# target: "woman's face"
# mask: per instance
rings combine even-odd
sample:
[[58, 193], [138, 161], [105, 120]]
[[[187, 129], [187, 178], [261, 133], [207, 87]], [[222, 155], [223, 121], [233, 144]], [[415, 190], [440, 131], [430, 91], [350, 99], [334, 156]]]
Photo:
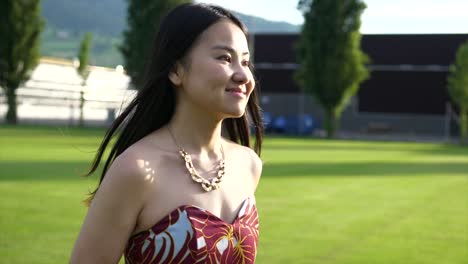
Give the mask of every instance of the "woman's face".
[[170, 78], [177, 88], [179, 93], [178, 100], [185, 100], [192, 105], [210, 114], [213, 114], [215, 118], [241, 117], [244, 113], [250, 95], [254, 88], [255, 84], [252, 73], [249, 68], [249, 51], [246, 37], [240, 28], [228, 20], [221, 20], [205, 30], [196, 41], [186, 57], [184, 65], [178, 64], [175, 71], [170, 74]]

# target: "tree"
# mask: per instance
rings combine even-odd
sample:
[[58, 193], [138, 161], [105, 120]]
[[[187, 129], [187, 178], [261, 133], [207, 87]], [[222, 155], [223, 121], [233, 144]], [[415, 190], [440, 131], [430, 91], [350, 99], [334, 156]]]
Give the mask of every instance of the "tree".
[[12, 124], [17, 124], [17, 114], [16, 91], [19, 86], [29, 79], [32, 71], [37, 65], [39, 57], [39, 52], [40, 34], [42, 30], [44, 22], [41, 16], [40, 5], [40, 0], [4, 0], [0, 2], [0, 85], [6, 93], [8, 109], [6, 115], [6, 122]]
[[305, 92], [310, 93], [323, 108], [325, 113], [325, 127], [328, 138], [332, 138], [338, 128], [339, 119], [344, 108], [358, 91], [360, 83], [369, 77], [369, 73], [365, 66], [369, 58], [360, 50], [361, 35], [359, 31], [361, 23], [360, 17], [366, 6], [363, 2], [356, 0], [299, 0], [298, 9], [302, 11], [305, 19], [300, 38], [297, 45], [297, 53], [300, 67], [295, 74], [296, 81]]
[[449, 67], [448, 88], [449, 94], [452, 100], [456, 103], [459, 108], [460, 112], [460, 121], [459, 125], [460, 129], [460, 136], [461, 142], [466, 142], [467, 137], [468, 123], [468, 41], [459, 46], [456, 55], [455, 63]]
[[152, 38], [159, 27], [159, 23], [163, 16], [170, 10], [179, 4], [193, 2], [189, 0], [127, 0], [128, 2], [127, 28], [123, 34], [124, 39], [120, 49], [123, 56], [125, 65], [124, 66], [128, 75], [130, 76], [132, 85], [139, 90], [142, 84], [143, 72], [145, 65], [145, 60], [149, 57], [150, 49], [152, 42]]
[[92, 34], [88, 32], [85, 34], [83, 39], [81, 43], [78, 55], [79, 63], [77, 69], [78, 73], [82, 79], [81, 89], [80, 94], [80, 111], [79, 126], [82, 127], [84, 126], [84, 113], [83, 115], [84, 107], [84, 101], [85, 103], [84, 94], [84, 88], [86, 85], [87, 80], [90, 72], [89, 67], [89, 56], [91, 45], [92, 38]]

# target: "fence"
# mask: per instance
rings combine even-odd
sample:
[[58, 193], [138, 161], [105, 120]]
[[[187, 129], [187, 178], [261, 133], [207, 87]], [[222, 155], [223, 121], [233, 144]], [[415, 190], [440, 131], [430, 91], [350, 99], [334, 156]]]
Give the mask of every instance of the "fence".
[[[19, 123], [50, 124], [60, 124], [77, 125], [80, 117], [80, 103], [81, 93], [83, 92], [84, 101], [83, 114], [85, 125], [106, 125], [114, 120], [115, 116], [128, 104], [135, 94], [134, 90], [104, 88], [106, 87], [94, 88], [67, 83], [61, 83], [50, 81], [31, 80], [27, 82], [25, 86], [21, 87], [16, 90], [17, 100], [17, 112]], [[0, 121], [3, 122], [7, 109], [6, 95], [0, 89]]]
[[[100, 87], [96, 88], [85, 87], [75, 84], [61, 83], [50, 81], [31, 80], [23, 87], [17, 89], [18, 118], [20, 123], [39, 124], [67, 124], [73, 126], [79, 124], [80, 112], [80, 95], [84, 88], [84, 124], [88, 126], [99, 126], [108, 125], [135, 96], [135, 91], [131, 90]], [[370, 135], [387, 137], [396, 135], [404, 137], [428, 137], [449, 142], [457, 139], [459, 134], [459, 117], [448, 102], [445, 115], [432, 116], [424, 115], [415, 115], [363, 113], [357, 111], [357, 102], [354, 97], [351, 104], [342, 115], [341, 130], [345, 132], [361, 136]], [[314, 130], [320, 134], [323, 128], [323, 112], [313, 101], [309, 96], [293, 94], [287, 94], [275, 95], [271, 94], [262, 96], [262, 104], [265, 111], [265, 122], [270, 117], [269, 123], [278, 122], [278, 117], [284, 117], [285, 121], [290, 121], [294, 129], [286, 130], [282, 133], [302, 134], [309, 134]], [[6, 97], [0, 88], [0, 122], [4, 122], [6, 111]], [[292, 122], [290, 117], [297, 117]]]

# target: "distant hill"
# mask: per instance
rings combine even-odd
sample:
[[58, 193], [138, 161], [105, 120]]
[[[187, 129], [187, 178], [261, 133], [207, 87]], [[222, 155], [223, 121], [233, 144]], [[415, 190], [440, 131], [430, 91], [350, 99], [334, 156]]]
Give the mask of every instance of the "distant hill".
[[300, 32], [300, 26], [291, 24], [286, 22], [279, 22], [267, 20], [262, 18], [243, 14], [236, 12], [234, 12], [241, 20], [246, 25], [250, 32], [255, 33], [275, 33], [282, 32], [280, 33]]
[[[83, 32], [90, 31], [101, 34], [113, 36], [120, 36], [126, 25], [126, 16], [127, 2], [123, 0], [42, 0], [42, 12], [48, 24], [56, 28], [65, 29], [76, 32]], [[276, 22], [253, 16], [246, 15], [235, 12], [247, 26], [251, 32], [298, 32], [299, 26], [283, 22]]]
[[127, 4], [125, 0], [42, 0], [42, 13], [46, 20], [48, 25], [56, 28], [73, 32], [83, 32], [90, 31], [101, 35], [116, 36], [120, 35], [126, 23], [126, 12]]
[[[46, 21], [46, 29], [43, 35], [42, 51], [42, 55], [69, 58], [76, 57], [79, 43], [83, 34], [88, 31], [93, 33], [93, 47], [91, 53], [91, 63], [104, 66], [113, 66], [124, 63], [117, 48], [121, 40], [121, 34], [126, 26], [127, 0], [42, 0], [42, 13]], [[236, 13], [247, 26], [252, 33], [291, 32], [299, 32], [299, 26], [283, 22], [276, 22], [270, 21], [257, 17]]]

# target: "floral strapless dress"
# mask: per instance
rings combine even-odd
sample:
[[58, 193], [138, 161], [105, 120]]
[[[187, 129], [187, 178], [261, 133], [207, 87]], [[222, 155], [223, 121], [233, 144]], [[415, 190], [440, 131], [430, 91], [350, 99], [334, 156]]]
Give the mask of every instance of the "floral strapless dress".
[[236, 218], [232, 224], [226, 222], [205, 209], [191, 205], [184, 205], [177, 208], [149, 229], [132, 236], [129, 240], [125, 250], [125, 259], [127, 264], [184, 263], [209, 263], [250, 264], [255, 262], [258, 240], [258, 214], [255, 204], [255, 200], [253, 196], [246, 199], [243, 203]]

